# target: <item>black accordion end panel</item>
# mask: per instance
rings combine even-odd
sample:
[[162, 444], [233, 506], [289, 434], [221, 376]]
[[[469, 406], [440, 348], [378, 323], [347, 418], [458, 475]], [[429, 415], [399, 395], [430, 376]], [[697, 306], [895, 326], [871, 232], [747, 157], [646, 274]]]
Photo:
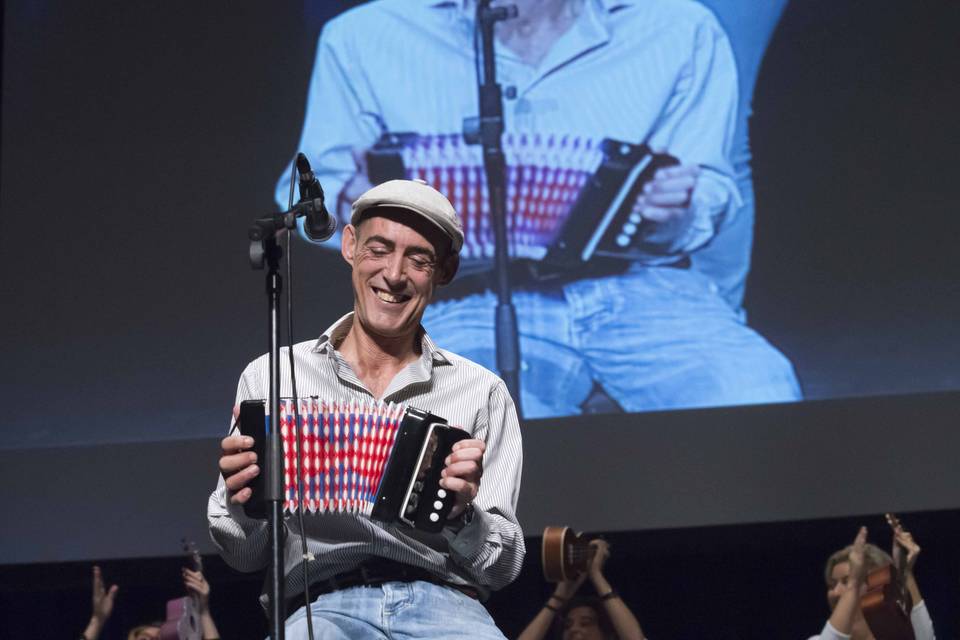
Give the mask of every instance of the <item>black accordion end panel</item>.
[[[599, 140], [562, 136], [506, 134], [503, 143], [508, 166], [508, 224], [511, 258], [531, 261], [538, 277], [549, 278], [579, 269], [589, 262], [623, 263], [643, 256], [642, 250], [649, 224], [635, 208], [638, 196], [659, 168], [680, 164], [676, 158], [668, 154], [654, 152], [645, 144], [636, 144], [607, 138]], [[472, 272], [492, 267], [493, 244], [487, 202], [480, 195], [486, 187], [480, 148], [469, 145], [462, 136], [386, 132], [366, 154], [368, 178], [375, 184], [398, 178], [422, 178], [447, 195], [463, 219], [465, 242], [462, 256], [465, 268]]]

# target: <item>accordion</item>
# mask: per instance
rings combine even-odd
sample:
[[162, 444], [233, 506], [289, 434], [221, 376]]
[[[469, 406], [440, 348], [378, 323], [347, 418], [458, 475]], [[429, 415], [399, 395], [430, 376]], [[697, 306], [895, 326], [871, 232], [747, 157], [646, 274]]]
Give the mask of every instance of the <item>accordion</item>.
[[[470, 437], [467, 432], [430, 413], [401, 404], [363, 403], [356, 401], [328, 401], [311, 397], [300, 399], [296, 407], [293, 400], [281, 400], [279, 421], [284, 463], [284, 510], [289, 513], [300, 511], [306, 514], [331, 513], [355, 514], [386, 523], [399, 523], [429, 532], [441, 531], [454, 504], [456, 495], [440, 487], [439, 482], [445, 459], [456, 442]], [[263, 400], [242, 402], [239, 421], [240, 431], [246, 435], [252, 435], [257, 443], [265, 443], [270, 420]], [[250, 517], [265, 517], [262, 472], [251, 485], [254, 495], [245, 507]], [[302, 446], [302, 469], [298, 467], [297, 446]], [[265, 460], [261, 449], [258, 453], [259, 460]]]
[[[597, 140], [572, 136], [506, 133], [502, 139], [507, 168], [507, 226], [510, 258], [536, 261], [557, 269], [575, 268], [596, 257], [630, 260], [640, 257], [639, 248], [647, 225], [633, 207], [641, 190], [659, 168], [679, 163], [672, 155], [652, 153], [648, 147], [609, 139]], [[465, 241], [461, 256], [466, 265], [492, 260], [495, 248], [481, 147], [468, 144], [461, 135], [420, 135], [412, 133], [385, 133], [367, 154], [368, 177], [374, 185], [395, 178], [420, 178], [446, 195], [462, 218]]]

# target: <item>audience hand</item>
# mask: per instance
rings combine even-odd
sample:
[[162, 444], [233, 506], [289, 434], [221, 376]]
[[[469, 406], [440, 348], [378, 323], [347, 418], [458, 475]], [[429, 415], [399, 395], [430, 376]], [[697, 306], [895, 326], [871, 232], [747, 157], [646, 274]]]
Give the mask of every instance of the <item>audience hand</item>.
[[92, 572], [92, 598], [91, 617], [87, 627], [81, 636], [86, 640], [97, 640], [113, 610], [115, 597], [118, 591], [118, 585], [111, 585], [109, 589], [105, 588], [100, 567], [94, 566]]
[[188, 593], [195, 596], [198, 604], [198, 608], [201, 613], [209, 609], [210, 586], [202, 572], [183, 568], [182, 573], [185, 587]]

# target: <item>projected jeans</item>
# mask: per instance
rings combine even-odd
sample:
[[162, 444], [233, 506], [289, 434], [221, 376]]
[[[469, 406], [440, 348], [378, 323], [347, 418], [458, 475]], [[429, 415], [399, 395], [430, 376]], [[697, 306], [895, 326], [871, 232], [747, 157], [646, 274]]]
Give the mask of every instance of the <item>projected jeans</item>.
[[[311, 605], [316, 640], [414, 639], [427, 638], [440, 638], [454, 640], [505, 640], [484, 606], [476, 600], [453, 589], [425, 582], [391, 582], [375, 587], [357, 587], [322, 595]], [[286, 637], [290, 640], [308, 640], [306, 608], [301, 606], [286, 622]]]
[[[765, 339], [743, 323], [712, 281], [696, 270], [636, 265], [623, 275], [580, 280], [565, 285], [513, 292], [520, 332], [522, 405], [525, 418], [537, 418], [578, 414], [595, 381], [626, 411], [636, 411], [793, 401], [802, 397], [791, 363]], [[496, 371], [494, 327], [495, 294], [488, 291], [428, 306], [423, 322], [434, 342]]]

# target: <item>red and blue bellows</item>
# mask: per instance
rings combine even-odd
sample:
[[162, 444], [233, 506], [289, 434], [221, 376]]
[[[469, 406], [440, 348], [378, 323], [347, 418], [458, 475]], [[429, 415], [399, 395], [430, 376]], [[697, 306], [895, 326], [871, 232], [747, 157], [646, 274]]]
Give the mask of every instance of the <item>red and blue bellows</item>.
[[[507, 168], [507, 225], [511, 257], [541, 260], [558, 236], [581, 190], [603, 161], [604, 157], [600, 140], [565, 135], [505, 133], [503, 137], [503, 147]], [[492, 259], [495, 247], [489, 209], [482, 151], [482, 146], [466, 144], [462, 135], [428, 135], [419, 137], [400, 151], [408, 178], [423, 179], [447, 197], [461, 216], [465, 240], [461, 255], [462, 259]]]
[[370, 515], [381, 480], [405, 410], [405, 405], [393, 403], [362, 403], [354, 400], [331, 401], [314, 398], [301, 398], [299, 402], [299, 429], [295, 428], [296, 417], [292, 400], [281, 400], [280, 425], [284, 457], [284, 510], [294, 513], [299, 508], [297, 480], [297, 449], [298, 433], [303, 447], [303, 467], [301, 475], [303, 484], [303, 510], [310, 513], [334, 512]]

